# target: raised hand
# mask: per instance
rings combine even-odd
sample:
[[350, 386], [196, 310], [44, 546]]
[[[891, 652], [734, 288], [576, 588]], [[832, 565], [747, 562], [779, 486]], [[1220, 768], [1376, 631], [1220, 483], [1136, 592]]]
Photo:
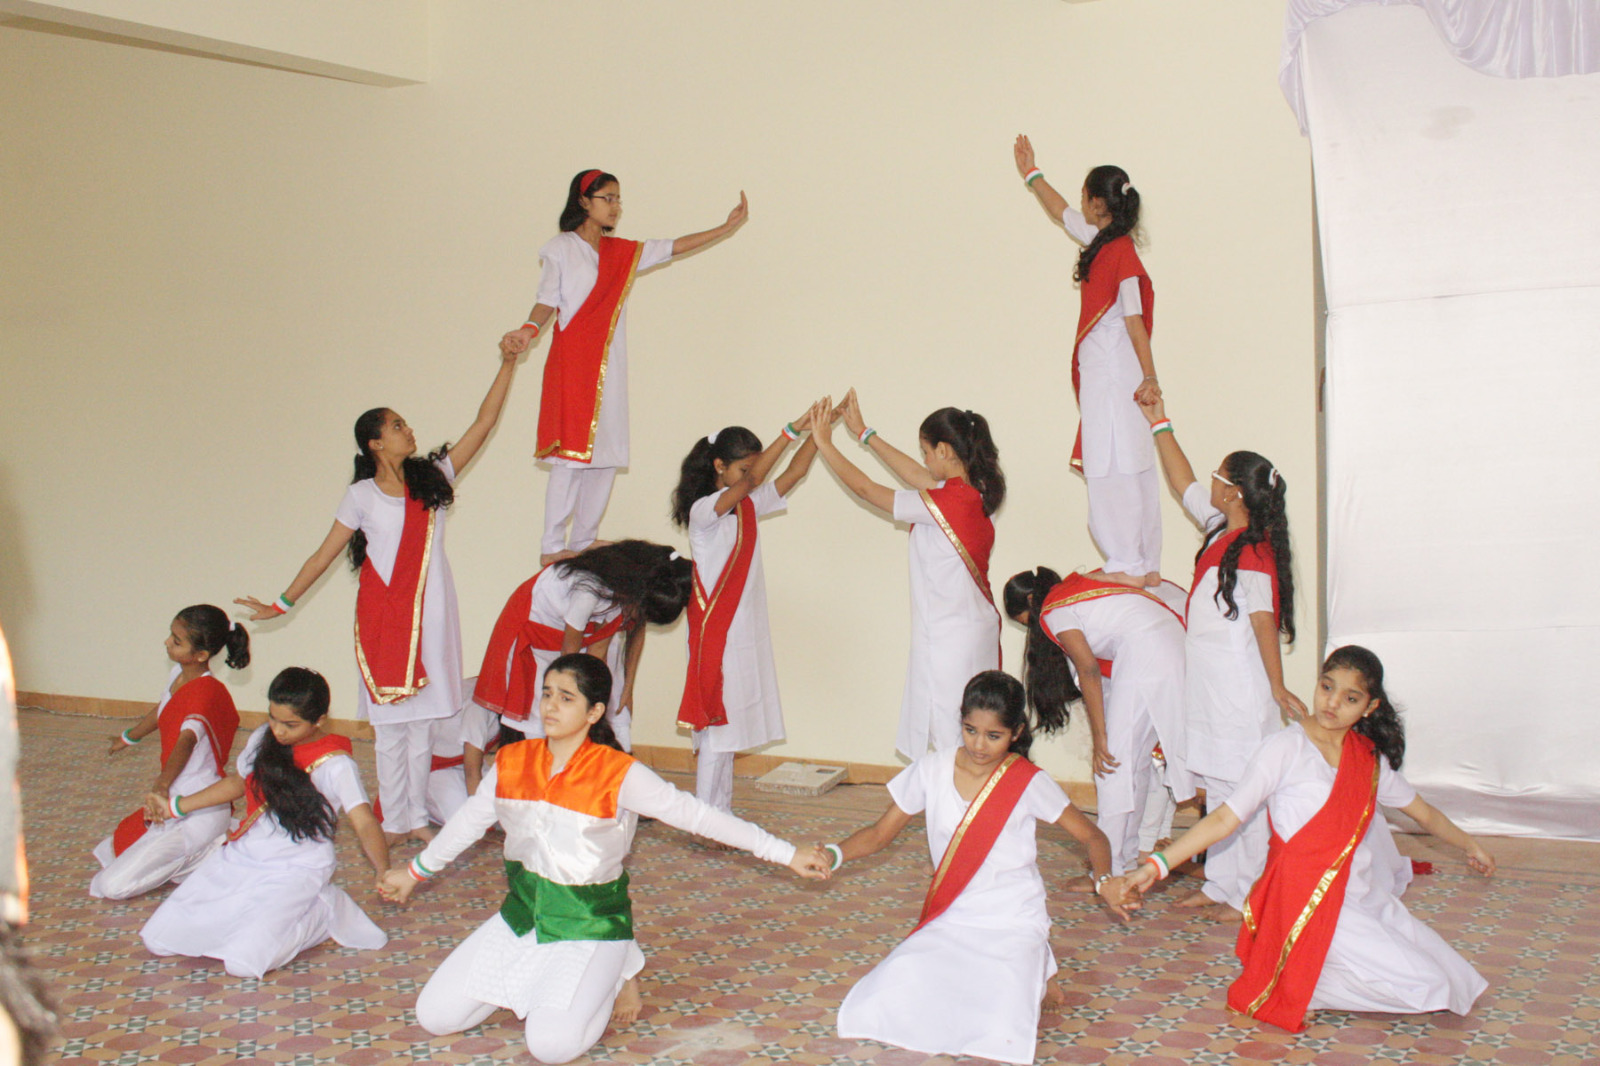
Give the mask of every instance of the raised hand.
[[830, 395], [817, 400], [805, 417], [814, 441], [821, 447], [826, 443], [831, 444], [831, 433], [833, 425], [833, 406]]
[[1024, 176], [1036, 166], [1034, 151], [1028, 136], [1019, 134], [1014, 143], [1014, 156], [1019, 176]]
[[1164, 405], [1164, 399], [1158, 391], [1156, 395], [1150, 402], [1138, 401], [1140, 411], [1151, 425], [1161, 421], [1167, 418]]
[[725, 230], [732, 231], [746, 222], [749, 214], [748, 203], [745, 193], [741, 190], [739, 203], [730, 212], [724, 225]]
[[236, 598], [233, 603], [250, 609], [252, 613], [248, 620], [253, 621], [262, 621], [277, 617], [281, 614], [272, 604], [261, 601], [254, 597], [248, 597]]
[[859, 437], [866, 425], [864, 417], [861, 413], [856, 390], [852, 387], [847, 393], [834, 413], [842, 417], [848, 430], [855, 436]]

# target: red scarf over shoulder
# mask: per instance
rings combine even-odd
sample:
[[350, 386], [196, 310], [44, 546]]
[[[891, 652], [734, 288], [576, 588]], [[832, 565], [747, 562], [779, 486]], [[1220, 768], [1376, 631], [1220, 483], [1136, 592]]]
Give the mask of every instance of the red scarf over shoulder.
[[[1275, 555], [1269, 543], [1265, 541], [1243, 547], [1238, 560], [1238, 569], [1260, 572], [1268, 575], [1272, 582], [1273, 610], [1275, 621], [1281, 621], [1278, 580]], [[1244, 528], [1222, 533], [1206, 547], [1197, 560], [1193, 580], [1185, 607], [1185, 625], [1192, 605], [1193, 596], [1205, 574], [1220, 565], [1221, 560], [1229, 545], [1243, 533]]]
[[[493, 629], [473, 696], [480, 705], [505, 717], [520, 721], [527, 719], [539, 694], [533, 687], [540, 671], [534, 651], [561, 651], [566, 631], [532, 620], [530, 616], [534, 587], [550, 568], [545, 567], [518, 587], [506, 602]], [[585, 627], [580, 647], [587, 648], [615, 634], [621, 626], [621, 612], [603, 626], [592, 622]]]
[[570, 321], [559, 323], [545, 363], [537, 432], [536, 457], [553, 456], [585, 463], [591, 462], [613, 335], [636, 271], [643, 245], [638, 242], [608, 237], [600, 238], [598, 276], [592, 291]]
[[408, 494], [404, 501], [404, 525], [389, 581], [385, 584], [368, 555], [361, 567], [356, 607], [355, 638], [358, 665], [372, 702], [385, 705], [412, 697], [429, 682], [420, 656], [426, 577], [430, 563], [436, 513]]
[[723, 660], [728, 634], [748, 577], [757, 542], [757, 518], [753, 501], [746, 495], [735, 507], [737, 530], [734, 547], [709, 593], [703, 583], [699, 560], [694, 561], [694, 592], [687, 605], [689, 650], [689, 660], [678, 717], [678, 724], [696, 731], [728, 722], [723, 700]]
[[943, 913], [963, 891], [981, 866], [1028, 785], [1039, 768], [1021, 755], [1011, 753], [993, 772], [970, 804], [950, 840], [933, 877], [914, 933]]
[[920, 497], [962, 561], [980, 592], [996, 612], [998, 641], [999, 613], [992, 594], [988, 573], [995, 536], [993, 521], [985, 512], [981, 494], [963, 478], [949, 478], [937, 488], [919, 490]]
[[1286, 842], [1273, 830], [1265, 869], [1247, 899], [1235, 953], [1245, 966], [1242, 974], [1231, 986], [1226, 1000], [1231, 1009], [1296, 1033], [1303, 1029], [1306, 1010], [1319, 978], [1337, 923], [1349, 880], [1352, 855], [1366, 833], [1374, 813], [1380, 770], [1380, 761], [1370, 740], [1352, 731], [1346, 734], [1331, 794], [1318, 813]]
[[[1040, 627], [1052, 641], [1061, 647], [1059, 637], [1043, 625], [1043, 617], [1056, 608], [1116, 595], [1135, 594], [1152, 601], [1173, 615], [1182, 626], [1183, 618], [1159, 597], [1143, 589], [1093, 578], [1081, 573], [1073, 573], [1054, 586], [1047, 594], [1040, 610]], [[1107, 659], [1098, 659], [1102, 677], [1112, 677], [1113, 663]]]
[[[239, 722], [239, 716], [227, 687], [209, 673], [187, 682], [168, 698], [158, 717], [158, 731], [161, 743], [161, 763], [163, 767], [171, 756], [186, 722], [198, 719], [206, 728], [206, 738], [220, 775], [226, 775], [227, 757], [234, 741]], [[131, 813], [119, 823], [112, 835], [113, 854], [120, 855], [146, 832], [147, 824], [143, 808]]]
[[[295, 745], [292, 749], [295, 765], [308, 775], [330, 759], [340, 755], [353, 756], [353, 748], [350, 739], [333, 733]], [[237, 828], [228, 835], [228, 843], [239, 840], [268, 808], [262, 795], [254, 771], [245, 780], [246, 813]]]
[[[1138, 277], [1142, 309], [1141, 315], [1147, 332], [1153, 332], [1153, 286], [1130, 236], [1125, 235], [1108, 242], [1100, 248], [1092, 262], [1088, 278], [1080, 284], [1080, 315], [1072, 359], [1071, 376], [1075, 397], [1079, 394], [1081, 383], [1079, 351], [1084, 340], [1097, 324], [1117, 303], [1122, 282], [1131, 277]], [[1082, 431], [1080, 422], [1071, 457], [1072, 467], [1082, 470]]]

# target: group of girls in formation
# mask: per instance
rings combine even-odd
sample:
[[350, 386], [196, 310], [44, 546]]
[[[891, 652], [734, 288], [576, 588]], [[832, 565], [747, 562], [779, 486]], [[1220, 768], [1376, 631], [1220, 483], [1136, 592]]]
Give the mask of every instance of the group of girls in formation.
[[[381, 803], [368, 805], [348, 740], [327, 731], [329, 687], [317, 672], [291, 666], [270, 683], [268, 719], [224, 773], [240, 717], [209, 663], [248, 664], [249, 635], [214, 606], [188, 607], [173, 620], [166, 648], [174, 666], [158, 706], [113, 742], [113, 754], [159, 731], [161, 770], [141, 803], [98, 848], [92, 894], [119, 899], [181, 881], [141, 931], [151, 952], [220, 958], [230, 973], [259, 976], [326, 938], [372, 950], [387, 938], [331, 879], [338, 816], [347, 816], [386, 898], [403, 903], [497, 821], [504, 827], [508, 891], [498, 910], [448, 956], [417, 999], [418, 1023], [437, 1035], [471, 1028], [502, 1007], [524, 1019], [529, 1050], [543, 1062], [569, 1061], [638, 1011], [640, 968], [624, 862], [640, 814], [818, 878], [888, 845], [916, 813], [924, 813], [934, 873], [917, 927], [843, 1001], [839, 1033], [923, 1050], [1029, 1062], [1055, 970], [1034, 823], [1056, 822], [1089, 851], [1088, 891], [1124, 921], [1168, 869], [1206, 850], [1205, 887], [1193, 898], [1243, 912], [1234, 1008], [1294, 1030], [1309, 1009], [1466, 1012], [1485, 982], [1397, 901], [1405, 882], [1376, 804], [1398, 806], [1489, 874], [1494, 860], [1398, 776], [1405, 741], [1375, 656], [1350, 646], [1328, 658], [1311, 713], [1283, 684], [1279, 639], [1294, 640], [1294, 594], [1283, 475], [1255, 452], [1230, 452], [1202, 486], [1167, 420], [1150, 348], [1154, 292], [1133, 244], [1141, 197], [1121, 168], [1091, 170], [1075, 211], [1039, 172], [1026, 136], [1013, 149], [1026, 185], [1082, 248], [1074, 276], [1083, 297], [1071, 371], [1083, 418], [1072, 461], [1087, 478], [1090, 528], [1107, 562], [1064, 578], [1046, 566], [1016, 574], [1004, 585], [1004, 613], [1028, 630], [1022, 683], [998, 670], [1001, 619], [987, 573], [1006, 482], [987, 420], [969, 409], [939, 408], [918, 426], [918, 461], [868, 425], [855, 392], [820, 399], [767, 444], [741, 425], [700, 437], [683, 460], [669, 513], [687, 534], [691, 557], [646, 540], [596, 541], [615, 470], [628, 462], [625, 303], [634, 275], [734, 231], [748, 215], [744, 197], [722, 226], [668, 242], [610, 238], [620, 214], [620, 183], [599, 169], [575, 176], [527, 324], [501, 338], [501, 365], [476, 418], [455, 443], [419, 457], [413, 430], [392, 408], [372, 408], [355, 422], [356, 472], [322, 544], [276, 601], [239, 598], [257, 622], [288, 613], [343, 551], [360, 574], [355, 630], [359, 717], [373, 722]], [[912, 762], [892, 781], [886, 813], [841, 843], [797, 847], [731, 815], [733, 755], [784, 739], [758, 531], [760, 518], [779, 511], [819, 454], [841, 484], [871, 507], [910, 527], [911, 649], [895, 747]], [[520, 355], [555, 320], [538, 425], [538, 457], [551, 463], [540, 568], [505, 601], [476, 678], [463, 679], [460, 624], [443, 534], [457, 479], [497, 424]], [[688, 610], [688, 663], [677, 720], [693, 732], [697, 795], [678, 792], [629, 755], [633, 699], [648, 624], [669, 625]], [[1098, 814], [1091, 823], [1027, 757], [1035, 736], [1062, 730], [1079, 702], [1089, 725]], [[1161, 579], [1158, 466], [1204, 533], [1190, 592]], [[1187, 800], [1204, 787], [1212, 810], [1177, 842], [1141, 861], [1141, 808], [1152, 793]], [[832, 433], [838, 420], [904, 487], [880, 484], [838, 450]], [[410, 838], [426, 846], [408, 865], [390, 868], [388, 847]], [[782, 473], [771, 476], [791, 443], [805, 438]]]

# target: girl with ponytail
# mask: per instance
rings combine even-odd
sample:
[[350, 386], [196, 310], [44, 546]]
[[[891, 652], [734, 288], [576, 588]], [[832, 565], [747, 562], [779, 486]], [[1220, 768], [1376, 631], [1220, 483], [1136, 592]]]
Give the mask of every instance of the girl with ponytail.
[[1184, 700], [1185, 631], [1178, 612], [1152, 591], [1112, 582], [1104, 572], [1075, 573], [1062, 580], [1053, 570], [1043, 567], [1013, 575], [1004, 586], [1004, 611], [1028, 630], [1023, 678], [1035, 720], [1059, 727], [1065, 724], [1071, 703], [1082, 701], [1089, 726], [1096, 800], [1096, 822], [1110, 842], [1113, 871], [1128, 871], [1138, 861], [1140, 820], [1154, 767], [1150, 754], [1158, 741], [1166, 758], [1166, 784], [1180, 803], [1194, 796], [1194, 788], [1187, 769]]
[[127, 899], [183, 877], [227, 834], [228, 809], [217, 809], [180, 824], [162, 822], [170, 794], [196, 792], [222, 779], [239, 720], [230, 692], [209, 668], [219, 655], [231, 669], [243, 669], [250, 663], [249, 633], [217, 607], [204, 604], [187, 607], [171, 621], [164, 648], [172, 667], [158, 703], [145, 716], [112, 739], [109, 753], [114, 757], [152, 734], [159, 735], [161, 766], [139, 809], [127, 815], [92, 852], [103, 868], [90, 880], [89, 893], [96, 898]]
[[[1307, 713], [1304, 704], [1284, 685], [1280, 640], [1294, 641], [1294, 584], [1286, 502], [1287, 480], [1269, 461], [1254, 452], [1238, 451], [1227, 454], [1205, 484], [1200, 484], [1177, 439], [1160, 397], [1144, 408], [1169, 484], [1204, 532], [1186, 612], [1187, 762], [1213, 804], [1229, 794], [1243, 775], [1251, 753], [1264, 737]], [[1191, 907], [1220, 902], [1238, 912], [1265, 863], [1269, 829], [1259, 814], [1207, 855], [1205, 888], [1183, 902]]]
[[158, 908], [140, 932], [146, 946], [154, 954], [217, 958], [233, 976], [260, 977], [331, 937], [343, 946], [364, 950], [382, 949], [388, 938], [344, 891], [330, 883], [337, 859], [333, 839], [340, 812], [347, 817], [377, 877], [388, 869], [388, 847], [365, 794], [349, 739], [326, 731], [330, 695], [326, 680], [313, 670], [292, 666], [277, 674], [268, 689], [268, 723], [253, 731], [237, 761], [237, 774], [192, 794], [173, 795], [162, 815], [179, 823], [213, 809], [228, 813], [234, 800], [245, 799], [246, 809], [239, 825]]
[[1080, 426], [1071, 462], [1084, 475], [1088, 492], [1088, 520], [1091, 533], [1106, 558], [1106, 579], [1132, 585], [1158, 585], [1162, 538], [1157, 463], [1138, 405], [1161, 396], [1149, 338], [1153, 325], [1153, 287], [1133, 242], [1140, 216], [1141, 196], [1122, 167], [1105, 165], [1090, 170], [1080, 191], [1081, 212], [1072, 208], [1038, 170], [1029, 138], [1019, 135], [1013, 149], [1018, 170], [1053, 222], [1057, 220], [1082, 248], [1072, 278], [1080, 286], [1080, 313], [1071, 366], [1072, 385], [1080, 408]]
[[535, 303], [524, 324], [502, 337], [503, 350], [520, 355], [548, 328], [554, 331], [545, 366], [538, 422], [536, 457], [552, 467], [545, 495], [544, 530], [540, 546], [542, 567], [594, 543], [617, 469], [629, 464], [627, 337], [626, 301], [636, 275], [733, 233], [748, 219], [748, 204], [743, 194], [722, 225], [675, 239], [635, 241], [611, 237], [623, 211], [619, 178], [600, 169], [587, 169], [573, 176], [559, 223], [560, 233], [538, 250], [543, 266]]
[[1243, 775], [1225, 801], [1169, 847], [1151, 856], [1132, 878], [1134, 889], [1143, 893], [1175, 866], [1203, 850], [1216, 855], [1217, 845], [1263, 807], [1270, 815], [1274, 839], [1265, 870], [1250, 892], [1237, 950], [1243, 970], [1226, 995], [1230, 1009], [1294, 1032], [1304, 1029], [1307, 1010], [1416, 1014], [1445, 1010], [1464, 1016], [1487, 985], [1474, 968], [1431, 929], [1411, 915], [1398, 897], [1382, 856], [1389, 832], [1377, 807], [1398, 807], [1434, 836], [1465, 853], [1468, 868], [1487, 877], [1496, 868], [1493, 856], [1419, 795], [1399, 772], [1405, 749], [1403, 726], [1384, 689], [1383, 665], [1371, 651], [1354, 645], [1337, 648], [1323, 664], [1311, 713], [1262, 742], [1251, 755]]
[[391, 841], [431, 838], [426, 798], [432, 759], [429, 722], [457, 714], [462, 703], [462, 651], [456, 594], [445, 548], [446, 514], [454, 499], [454, 481], [486, 442], [500, 415], [516, 369], [517, 355], [502, 349], [499, 369], [473, 421], [456, 442], [419, 459], [414, 430], [391, 408], [373, 408], [356, 420], [354, 475], [321, 546], [306, 560], [283, 594], [268, 603], [249, 596], [234, 600], [252, 611], [251, 621], [269, 620], [289, 612], [345, 550], [360, 576], [356, 602], [355, 653], [362, 682], [356, 716], [372, 723], [384, 828]]
[[925, 417], [917, 433], [922, 463], [894, 447], [866, 423], [853, 388], [837, 409], [850, 433], [911, 489], [898, 491], [873, 480], [840, 452], [832, 440], [827, 397], [812, 410], [814, 434], [821, 456], [847, 489], [895, 521], [909, 523], [912, 618], [911, 648], [895, 748], [912, 760], [933, 748], [947, 751], [961, 742], [956, 696], [969, 676], [1000, 667], [1000, 621], [989, 582], [988, 567], [995, 535], [992, 517], [1005, 498], [1006, 484], [986, 418], [972, 411], [946, 406]]

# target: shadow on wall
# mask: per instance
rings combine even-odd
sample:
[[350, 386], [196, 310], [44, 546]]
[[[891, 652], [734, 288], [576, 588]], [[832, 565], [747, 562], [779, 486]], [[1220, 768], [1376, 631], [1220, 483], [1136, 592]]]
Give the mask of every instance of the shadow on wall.
[[31, 570], [23, 549], [23, 530], [16, 494], [11, 487], [11, 473], [5, 466], [0, 465], [0, 616], [14, 633], [22, 629], [34, 603], [34, 592], [31, 579]]

